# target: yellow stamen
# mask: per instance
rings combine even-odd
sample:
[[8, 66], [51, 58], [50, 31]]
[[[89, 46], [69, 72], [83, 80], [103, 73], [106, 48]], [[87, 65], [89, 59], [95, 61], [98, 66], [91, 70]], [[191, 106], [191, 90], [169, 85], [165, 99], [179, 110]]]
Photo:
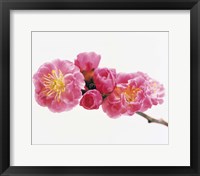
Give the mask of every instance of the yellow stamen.
[[45, 86], [43, 92], [46, 96], [50, 96], [54, 94], [55, 94], [55, 97], [54, 98], [58, 101], [60, 101], [61, 97], [61, 93], [65, 91], [65, 86], [64, 77], [61, 71], [59, 69], [58, 73], [54, 70], [52, 70], [51, 74], [49, 73], [48, 75], [44, 75], [43, 78], [43, 85]]
[[153, 82], [151, 85], [151, 90], [154, 92], [152, 93], [156, 93], [158, 88], [158, 86], [156, 82]]
[[141, 89], [142, 88], [135, 88], [128, 86], [124, 91], [124, 93], [125, 97], [128, 102], [134, 102], [136, 98], [138, 93]]

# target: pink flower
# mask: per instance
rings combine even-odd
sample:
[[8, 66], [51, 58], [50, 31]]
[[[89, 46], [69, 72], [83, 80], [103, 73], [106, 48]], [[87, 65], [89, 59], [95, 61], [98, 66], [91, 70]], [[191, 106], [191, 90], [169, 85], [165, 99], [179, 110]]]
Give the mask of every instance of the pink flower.
[[102, 57], [94, 52], [83, 52], [85, 53], [80, 53], [77, 57], [77, 59], [75, 61], [75, 65], [79, 67], [81, 72], [82, 72], [85, 78], [85, 80], [90, 80], [92, 78], [94, 69], [96, 69], [98, 66], [101, 58]]
[[52, 112], [60, 112], [71, 109], [78, 104], [80, 98], [82, 94], [80, 89], [84, 88], [84, 78], [80, 71], [78, 67], [76, 66], [71, 62], [66, 60], [64, 61], [58, 59], [56, 60], [55, 60], [50, 63], [46, 63], [42, 65], [34, 75], [33, 78], [33, 82], [35, 86], [35, 98], [38, 104], [42, 106], [48, 107]]
[[[123, 114], [128, 115], [132, 115], [136, 112], [142, 112], [152, 107], [151, 100], [148, 95], [150, 95], [150, 91], [148, 88], [148, 82], [144, 77], [139, 74], [135, 73], [136, 74], [125, 74], [121, 73], [117, 75], [117, 83], [115, 88], [113, 92], [106, 98], [105, 99], [102, 105], [103, 110], [107, 113], [107, 115], [113, 118], [118, 117]], [[114, 109], [112, 108], [115, 107]]]
[[116, 73], [115, 69], [101, 68], [97, 68], [94, 72], [94, 74], [93, 79], [97, 90], [98, 90], [103, 94], [108, 94], [112, 92], [116, 84], [116, 80], [115, 82], [116, 77]]
[[149, 96], [153, 105], [163, 104], [162, 103], [164, 102], [163, 98], [165, 94], [164, 91], [164, 86], [157, 81], [150, 77], [148, 75], [141, 72], [137, 72], [137, 74], [141, 76], [146, 80], [147, 80], [148, 84], [148, 88], [150, 91], [150, 92]]
[[80, 101], [80, 105], [84, 107], [86, 109], [90, 110], [95, 109], [99, 109], [99, 107], [102, 103], [103, 99], [102, 101], [102, 97], [99, 91], [94, 89], [95, 90], [90, 90], [85, 93]]
[[142, 77], [135, 75], [136, 77], [133, 78], [129, 80], [127, 85], [123, 92], [122, 96], [123, 96], [122, 100], [124, 104], [125, 107], [126, 105], [127, 112], [125, 112], [129, 115], [133, 115], [136, 112], [141, 111], [139, 112], [143, 112], [145, 111], [152, 106], [149, 96], [148, 96], [150, 93], [147, 86], [148, 86], [148, 82]]
[[149, 82], [149, 88], [151, 91], [151, 97], [150, 95], [153, 106], [154, 105], [162, 104], [164, 102], [163, 98], [165, 94], [164, 91], [164, 86], [157, 81], [156, 81], [152, 79], [150, 79]]

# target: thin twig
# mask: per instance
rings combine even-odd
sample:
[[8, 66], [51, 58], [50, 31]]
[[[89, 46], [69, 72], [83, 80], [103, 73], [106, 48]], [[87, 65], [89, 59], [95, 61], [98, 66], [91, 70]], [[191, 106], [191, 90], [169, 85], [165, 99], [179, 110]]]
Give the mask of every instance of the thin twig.
[[152, 117], [151, 117], [148, 115], [142, 112], [137, 112], [137, 114], [143, 117], [148, 120], [148, 123], [156, 123], [164, 125], [168, 127], [168, 122], [167, 122], [161, 118], [162, 119], [156, 119]]

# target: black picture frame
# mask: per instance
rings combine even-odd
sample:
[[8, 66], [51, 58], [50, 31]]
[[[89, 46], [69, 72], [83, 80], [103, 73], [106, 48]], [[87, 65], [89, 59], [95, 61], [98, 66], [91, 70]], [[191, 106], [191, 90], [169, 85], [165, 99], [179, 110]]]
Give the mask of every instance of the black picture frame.
[[[200, 175], [200, 121], [199, 116], [200, 112], [199, 103], [200, 97], [198, 92], [200, 84], [200, 62], [199, 58], [200, 52], [200, 47], [199, 43], [200, 39], [200, 4], [199, 0], [0, 0], [0, 174], [5, 175], [59, 175], [136, 175], [146, 176], [155, 175], [173, 175], [180, 176], [178, 175], [193, 176]], [[190, 89], [191, 104], [190, 108], [191, 110], [190, 119], [191, 123], [190, 140], [190, 157], [191, 165], [186, 167], [184, 166], [175, 166], [157, 167], [143, 166], [139, 167], [125, 166], [116, 167], [112, 166], [79, 167], [74, 166], [60, 167], [40, 167], [10, 166], [10, 89], [10, 10], [39, 10], [43, 10], [82, 9], [103, 10], [107, 9], [112, 10], [116, 9], [127, 10], [146, 10], [144, 9], [153, 10], [190, 10], [190, 20], [191, 38], [190, 42], [191, 46], [190, 69]]]

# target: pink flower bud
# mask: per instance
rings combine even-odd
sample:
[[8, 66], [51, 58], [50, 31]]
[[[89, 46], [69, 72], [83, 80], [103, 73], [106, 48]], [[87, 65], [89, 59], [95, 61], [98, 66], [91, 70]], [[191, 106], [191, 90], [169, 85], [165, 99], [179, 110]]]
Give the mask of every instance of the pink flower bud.
[[100, 105], [101, 105], [103, 100], [102, 101], [102, 96], [99, 91], [94, 89], [95, 90], [90, 90], [85, 93], [80, 101], [80, 106], [82, 106], [86, 109], [90, 110], [94, 109], [98, 109]]
[[93, 78], [97, 91], [98, 90], [103, 94], [108, 94], [112, 92], [114, 90], [116, 83], [115, 78], [116, 80], [116, 73], [115, 69], [101, 68], [99, 68], [95, 70]]
[[98, 67], [98, 66], [101, 58], [102, 57], [94, 52], [86, 52], [78, 54], [77, 59], [75, 61], [75, 65], [79, 67], [80, 70], [84, 76], [86, 81], [88, 81], [93, 77], [93, 73], [96, 68]]

